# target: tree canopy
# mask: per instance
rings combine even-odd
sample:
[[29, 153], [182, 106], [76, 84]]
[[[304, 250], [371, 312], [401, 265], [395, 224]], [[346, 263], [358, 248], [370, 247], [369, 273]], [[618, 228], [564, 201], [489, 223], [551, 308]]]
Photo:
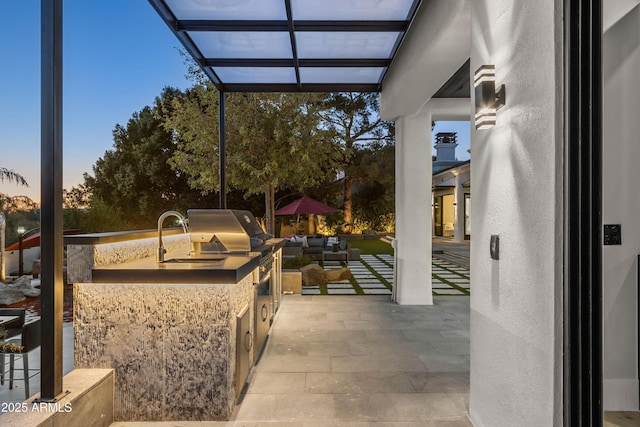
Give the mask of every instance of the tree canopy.
[[[0, 221], [3, 225], [2, 232], [7, 234], [7, 241], [12, 243], [16, 240], [18, 235], [17, 230], [18, 225], [26, 227], [33, 228], [39, 224], [39, 211], [36, 204], [28, 196], [10, 196], [6, 194], [0, 193]], [[28, 187], [29, 185], [23, 176], [16, 172], [0, 166], [0, 182], [5, 182], [14, 183], [21, 186]], [[6, 243], [4, 234], [0, 236], [0, 257]], [[28, 214], [37, 210], [35, 219]], [[5, 272], [0, 271], [0, 276]], [[1, 276], [0, 279], [5, 279]]]
[[[274, 232], [274, 196], [295, 192], [303, 192], [334, 205], [337, 185], [344, 186], [338, 193], [344, 195], [344, 218], [340, 223], [353, 224], [354, 182], [375, 181], [377, 190], [367, 193], [379, 196], [377, 212], [393, 205], [393, 186], [374, 171], [388, 173], [393, 183], [393, 167], [389, 168], [389, 153], [393, 153], [393, 127], [378, 118], [378, 94], [342, 93], [231, 93], [225, 95], [227, 195], [234, 199], [233, 207], [244, 207], [254, 195], [263, 195], [267, 231]], [[183, 211], [191, 207], [217, 207], [216, 193], [220, 191], [219, 172], [219, 92], [193, 70], [195, 85], [184, 91], [166, 88], [151, 107], [146, 107], [132, 115], [126, 126], [117, 124], [113, 132], [114, 146], [95, 162], [93, 177], [86, 173], [84, 184], [65, 193], [69, 224], [83, 220], [92, 231], [101, 231], [104, 224], [115, 229], [153, 227], [158, 214], [169, 209]], [[236, 199], [242, 193], [246, 203]]]
[[[283, 187], [298, 189], [317, 184], [336, 171], [339, 159], [332, 132], [321, 126], [322, 95], [315, 94], [265, 93], [234, 93], [227, 95], [225, 106], [226, 116], [227, 175], [230, 187], [240, 189], [248, 195], [261, 193], [265, 195], [267, 229], [273, 231], [273, 202], [275, 190]], [[170, 161], [174, 168], [184, 171], [188, 175], [192, 187], [205, 191], [219, 190], [218, 146], [217, 141], [219, 97], [216, 89], [210, 86], [196, 85], [182, 96], [173, 99], [170, 106], [164, 108], [165, 128], [175, 132], [180, 140], [177, 150]]]
[[359, 165], [359, 160], [364, 155], [370, 144], [393, 145], [394, 137], [394, 128], [392, 123], [382, 121], [379, 116], [379, 95], [375, 93], [333, 93], [329, 94], [325, 101], [325, 107], [322, 112], [322, 116], [327, 128], [333, 131], [342, 148], [342, 162], [344, 174], [343, 209], [345, 223], [342, 232], [351, 232], [353, 224], [353, 188], [354, 182], [367, 178], [366, 170]]
[[153, 227], [159, 214], [166, 210], [197, 206], [202, 203], [201, 193], [190, 188], [188, 177], [180, 171], [170, 167], [169, 161], [176, 149], [174, 134], [163, 127], [156, 110], [179, 92], [171, 88], [166, 88], [153, 107], [148, 106], [133, 114], [126, 126], [117, 124], [113, 132], [114, 147], [97, 160], [93, 168], [94, 176], [85, 175], [85, 184], [91, 194], [92, 206], [98, 206], [102, 203], [111, 208], [113, 217], [120, 218], [120, 222], [140, 228]]

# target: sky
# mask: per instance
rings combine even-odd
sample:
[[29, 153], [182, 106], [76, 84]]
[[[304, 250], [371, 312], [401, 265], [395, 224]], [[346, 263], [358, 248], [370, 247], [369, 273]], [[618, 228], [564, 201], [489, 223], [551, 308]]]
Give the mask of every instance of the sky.
[[[83, 182], [83, 173], [92, 173], [92, 166], [113, 144], [112, 132], [117, 123], [125, 126], [132, 114], [153, 103], [164, 87], [169, 86], [184, 89], [192, 85], [186, 77], [187, 68], [179, 52], [181, 45], [149, 3], [144, 0], [66, 0], [63, 5], [63, 185], [66, 190]], [[5, 18], [0, 28], [0, 166], [24, 175], [30, 188], [0, 182], [0, 192], [11, 196], [26, 195], [36, 201], [40, 201], [40, 0], [20, 0], [3, 3], [2, 10]], [[468, 160], [469, 122], [438, 122], [433, 133], [455, 131], [459, 132], [458, 160]]]
[[[112, 132], [116, 124], [125, 125], [133, 113], [152, 103], [166, 85], [184, 89], [192, 85], [185, 77], [187, 69], [179, 53], [180, 43], [146, 0], [65, 0], [63, 6], [63, 186], [68, 189], [81, 183], [84, 172], [92, 173], [92, 166], [113, 144]], [[13, 184], [0, 184], [0, 192], [13, 196], [26, 195], [37, 201], [40, 199], [40, 0], [3, 1], [2, 10], [4, 18], [0, 30], [0, 166], [22, 174], [30, 185], [29, 189]]]

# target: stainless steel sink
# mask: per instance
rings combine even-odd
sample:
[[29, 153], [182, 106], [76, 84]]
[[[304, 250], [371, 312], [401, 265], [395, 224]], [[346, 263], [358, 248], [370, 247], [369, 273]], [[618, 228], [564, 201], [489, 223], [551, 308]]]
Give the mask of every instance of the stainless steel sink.
[[219, 256], [214, 256], [203, 258], [174, 258], [165, 260], [161, 263], [206, 263], [211, 262], [222, 261], [228, 257], [225, 255], [221, 255]]

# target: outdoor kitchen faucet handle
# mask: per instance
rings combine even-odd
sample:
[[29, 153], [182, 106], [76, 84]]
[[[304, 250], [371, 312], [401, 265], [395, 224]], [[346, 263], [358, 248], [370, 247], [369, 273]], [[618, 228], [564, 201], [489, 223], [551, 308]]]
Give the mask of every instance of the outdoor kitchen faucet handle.
[[178, 218], [185, 234], [188, 233], [188, 230], [185, 223], [185, 218], [179, 212], [175, 211], [166, 211], [159, 216], [158, 221], [158, 243], [157, 262], [159, 263], [164, 262], [164, 254], [167, 252], [163, 245], [162, 234], [162, 226], [165, 219], [170, 216], [174, 216]]
[[160, 247], [158, 248], [157, 261], [162, 262], [164, 261], [164, 253], [165, 255], [167, 251], [166, 250], [164, 247]]

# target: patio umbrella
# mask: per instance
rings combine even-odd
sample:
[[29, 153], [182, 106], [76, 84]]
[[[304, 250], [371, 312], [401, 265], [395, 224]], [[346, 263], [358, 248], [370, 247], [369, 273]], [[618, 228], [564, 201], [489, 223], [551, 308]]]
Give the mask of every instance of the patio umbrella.
[[279, 209], [275, 213], [275, 215], [284, 215], [307, 214], [326, 214], [339, 212], [339, 210], [326, 205], [316, 200], [306, 196], [302, 197]]
[[298, 199], [282, 208], [278, 209], [275, 213], [275, 215], [298, 215], [297, 222], [299, 222], [299, 214], [310, 214], [309, 223], [309, 234], [315, 234], [316, 224], [315, 214], [327, 214], [340, 212], [339, 210], [326, 205], [316, 200], [306, 196], [301, 197], [303, 198]]

